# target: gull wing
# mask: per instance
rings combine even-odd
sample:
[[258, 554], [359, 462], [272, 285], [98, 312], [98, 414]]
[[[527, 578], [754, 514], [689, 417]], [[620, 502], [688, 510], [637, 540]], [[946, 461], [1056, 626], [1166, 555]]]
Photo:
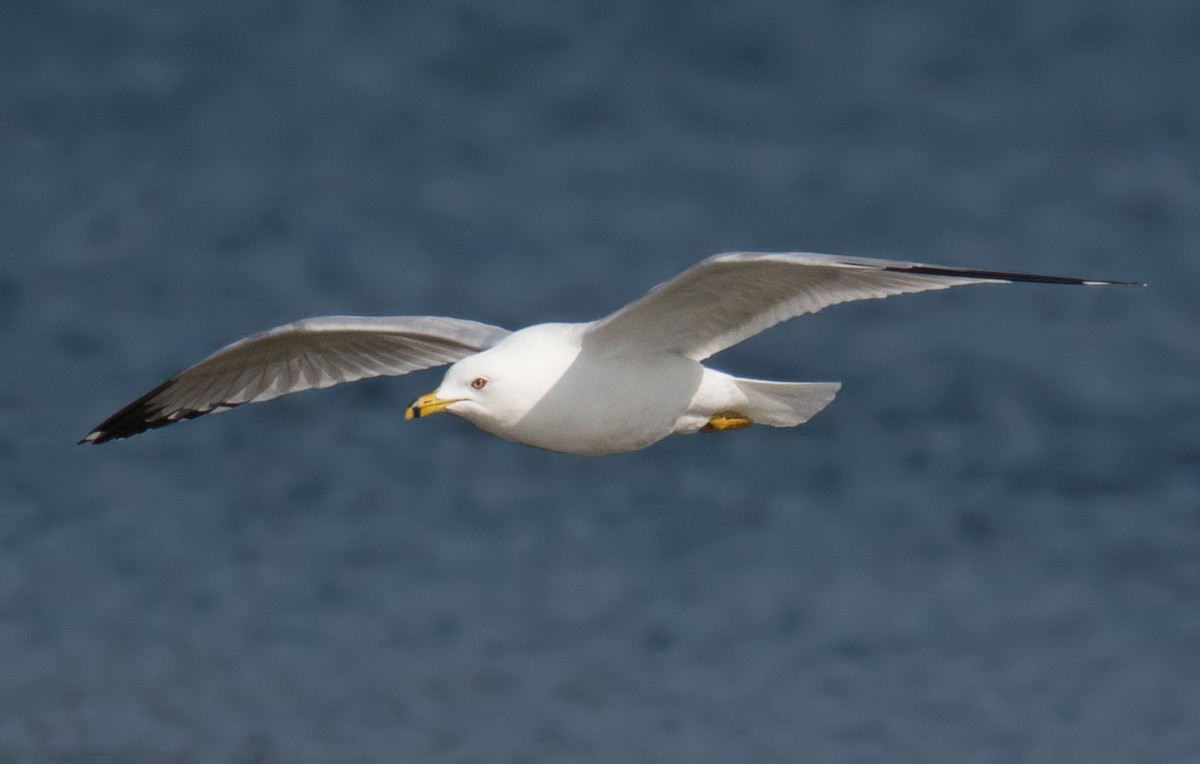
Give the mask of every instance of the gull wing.
[[510, 333], [505, 329], [469, 320], [441, 317], [368, 317], [334, 316], [304, 319], [238, 340], [181, 372], [121, 409], [87, 434], [79, 443], [102, 443], [209, 413], [221, 412], [242, 404], [269, 400], [281, 395], [379, 376], [399, 376], [410, 372], [451, 363], [490, 347]]
[[937, 266], [915, 263], [807, 253], [765, 253], [743, 252], [717, 255], [703, 261], [650, 291], [646, 296], [591, 324], [584, 335], [584, 343], [609, 354], [671, 352], [699, 361], [787, 319], [839, 303], [979, 283], [1033, 282], [1078, 285], [1131, 284], [1135, 282], [1104, 281]]

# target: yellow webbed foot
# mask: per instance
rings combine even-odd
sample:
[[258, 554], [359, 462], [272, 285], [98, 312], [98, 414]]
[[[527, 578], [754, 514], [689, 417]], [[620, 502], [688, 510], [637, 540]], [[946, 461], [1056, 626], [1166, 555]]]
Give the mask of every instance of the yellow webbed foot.
[[718, 412], [711, 417], [708, 423], [701, 428], [699, 432], [716, 432], [735, 429], [739, 429], [751, 426], [754, 423], [752, 419], [736, 411], [730, 410]]

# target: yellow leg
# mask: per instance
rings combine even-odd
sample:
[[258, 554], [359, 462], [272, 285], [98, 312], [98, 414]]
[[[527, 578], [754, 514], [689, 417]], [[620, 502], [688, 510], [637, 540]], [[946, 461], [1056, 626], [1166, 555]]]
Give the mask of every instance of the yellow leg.
[[702, 432], [715, 432], [750, 427], [753, 423], [752, 419], [736, 411], [730, 410], [718, 412], [711, 417], [708, 423], [703, 426], [700, 430]]

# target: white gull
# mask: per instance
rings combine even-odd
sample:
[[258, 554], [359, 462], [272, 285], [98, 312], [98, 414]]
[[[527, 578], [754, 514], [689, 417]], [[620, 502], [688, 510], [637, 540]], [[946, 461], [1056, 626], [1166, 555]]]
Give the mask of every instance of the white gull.
[[485, 431], [522, 444], [568, 453], [601, 454], [639, 450], [669, 435], [736, 429], [756, 424], [787, 428], [804, 423], [831, 402], [841, 385], [835, 382], [778, 382], [735, 377], [701, 364], [710, 356], [787, 319], [839, 303], [970, 284], [1024, 282], [1080, 285], [1137, 284], [1133, 282], [1092, 280], [805, 253], [729, 253], [708, 258], [608, 316], [593, 322], [536, 324], [514, 332], [483, 323], [448, 317], [325, 317], [305, 319], [241, 339], [165, 381], [94, 428], [79, 442], [102, 443], [198, 416], [292, 393], [375, 376], [394, 376], [451, 363], [438, 390], [420, 397], [404, 412], [407, 420], [447, 411], [468, 420]]

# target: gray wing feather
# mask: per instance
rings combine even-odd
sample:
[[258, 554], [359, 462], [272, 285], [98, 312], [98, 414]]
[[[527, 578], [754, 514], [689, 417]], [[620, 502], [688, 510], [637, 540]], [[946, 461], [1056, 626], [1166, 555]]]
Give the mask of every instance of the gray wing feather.
[[593, 323], [585, 333], [584, 342], [599, 351], [614, 354], [653, 352], [674, 352], [699, 361], [787, 319], [847, 301], [869, 299], [977, 283], [1006, 283], [1016, 281], [1087, 285], [1132, 283], [1089, 280], [1032, 274], [944, 267], [916, 263], [805, 253], [746, 253], [721, 254], [707, 259], [651, 290], [646, 296]]
[[174, 376], [117, 412], [87, 434], [80, 442], [101, 443], [190, 418], [309, 389], [317, 389], [374, 376], [398, 376], [417, 370], [451, 363], [492, 346], [510, 333], [505, 329], [473, 321], [442, 317], [365, 317], [335, 316], [305, 319], [241, 339]]

